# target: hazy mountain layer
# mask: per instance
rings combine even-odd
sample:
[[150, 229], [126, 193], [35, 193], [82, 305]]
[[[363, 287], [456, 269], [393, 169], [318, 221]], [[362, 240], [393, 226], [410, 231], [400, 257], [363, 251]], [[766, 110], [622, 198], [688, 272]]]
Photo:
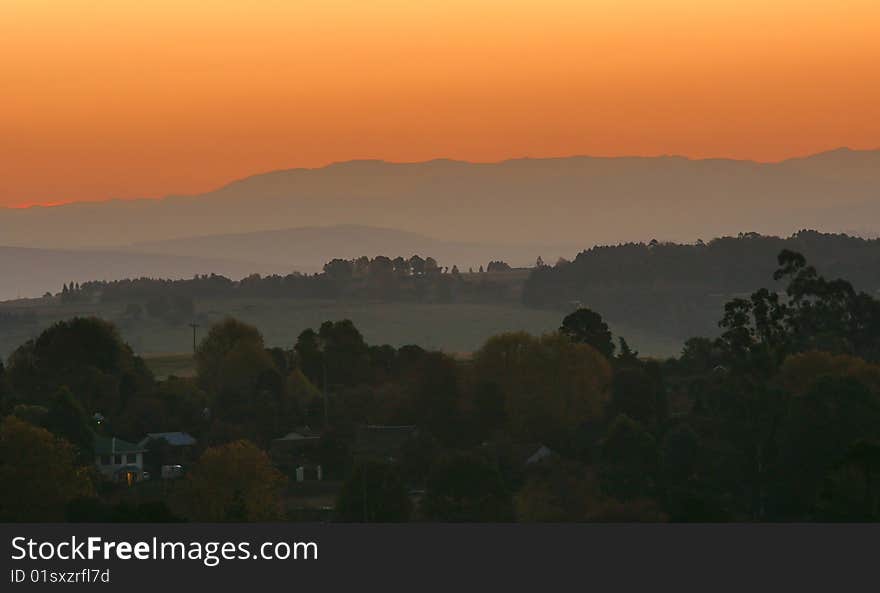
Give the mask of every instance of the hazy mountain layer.
[[876, 232], [880, 215], [880, 151], [841, 150], [770, 164], [720, 159], [694, 160], [680, 157], [519, 159], [485, 165], [445, 160], [406, 164], [354, 160], [317, 169], [295, 169], [252, 176], [203, 195], [150, 200], [83, 203], [53, 207], [0, 210], [0, 244], [53, 247], [108, 246], [192, 236], [297, 227], [353, 224], [402, 229], [454, 241], [524, 244], [544, 243], [589, 245], [643, 239], [693, 240], [743, 231], [784, 234], [803, 228], [833, 231]]

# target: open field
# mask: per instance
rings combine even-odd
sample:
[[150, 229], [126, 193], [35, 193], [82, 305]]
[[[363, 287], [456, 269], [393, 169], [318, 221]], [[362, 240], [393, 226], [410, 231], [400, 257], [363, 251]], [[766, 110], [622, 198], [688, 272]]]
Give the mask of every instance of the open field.
[[196, 375], [195, 365], [192, 352], [178, 353], [156, 354], [149, 353], [143, 355], [145, 363], [150, 369], [157, 379], [165, 379], [172, 375], [179, 377], [191, 377]]
[[[525, 308], [517, 305], [383, 303], [254, 298], [250, 299], [210, 299], [196, 301], [199, 340], [212, 324], [230, 315], [257, 326], [264, 335], [267, 345], [288, 348], [293, 346], [299, 333], [309, 327], [316, 328], [325, 320], [351, 319], [364, 335], [368, 343], [395, 345], [414, 344], [451, 353], [466, 353], [477, 349], [489, 336], [508, 331], [524, 331], [537, 334], [557, 329], [563, 316], [560, 312]], [[143, 315], [139, 320], [125, 316], [125, 303], [61, 303], [56, 299], [33, 299], [0, 303], [0, 313], [28, 314], [30, 322], [6, 326], [0, 334], [0, 351], [5, 358], [16, 347], [52, 323], [75, 316], [94, 315], [114, 322], [124, 338], [137, 353], [147, 356], [151, 366], [158, 375], [172, 374], [184, 375], [192, 369], [171, 353], [187, 353], [192, 349], [192, 331], [187, 322], [173, 323]], [[626, 337], [632, 347], [649, 356], [666, 356], [678, 353], [681, 345], [675, 340], [639, 331], [617, 323], [612, 329]]]

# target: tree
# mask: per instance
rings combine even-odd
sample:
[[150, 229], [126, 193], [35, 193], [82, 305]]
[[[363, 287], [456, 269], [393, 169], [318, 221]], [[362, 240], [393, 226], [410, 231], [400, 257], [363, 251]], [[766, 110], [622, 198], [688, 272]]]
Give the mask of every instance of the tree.
[[510, 265], [503, 261], [490, 261], [487, 266], [486, 271], [490, 273], [497, 272], [506, 272], [512, 269]]
[[874, 441], [880, 439], [880, 399], [855, 378], [828, 376], [818, 380], [807, 394], [791, 398], [790, 412], [781, 431], [779, 447], [779, 470], [774, 499], [774, 511], [783, 518], [809, 516], [819, 503], [823, 482], [827, 476], [846, 460], [852, 446], [859, 441]]
[[368, 257], [364, 256], [360, 256], [353, 261], [354, 271], [354, 276], [361, 278], [365, 277], [368, 273], [370, 261]]
[[432, 275], [440, 273], [440, 268], [437, 262], [434, 258], [429, 256], [425, 259], [424, 266], [424, 273], [427, 275]]
[[451, 357], [438, 352], [428, 352], [422, 358], [415, 373], [416, 381], [411, 387], [414, 392], [412, 396], [415, 423], [424, 428], [443, 443], [448, 445], [461, 438], [460, 429], [461, 424], [460, 409], [461, 396], [456, 363]]
[[471, 406], [474, 421], [479, 435], [486, 439], [490, 439], [494, 434], [505, 426], [508, 421], [505, 403], [505, 394], [498, 382], [481, 380], [474, 388]]
[[667, 432], [663, 439], [660, 452], [660, 460], [664, 476], [671, 481], [680, 481], [688, 479], [697, 469], [700, 446], [699, 437], [691, 427], [685, 424], [680, 424]]
[[232, 520], [252, 522], [278, 520], [284, 516], [281, 501], [281, 493], [286, 481], [283, 475], [273, 467], [267, 454], [248, 441], [239, 440], [224, 445], [208, 448], [194, 466], [186, 488], [186, 495], [191, 517], [194, 521], [215, 522]]
[[[368, 347], [361, 334], [350, 320], [347, 319], [335, 322], [327, 321], [320, 326], [317, 336], [323, 359], [328, 383], [349, 386], [354, 386], [364, 381], [368, 378], [370, 371]], [[323, 378], [319, 384], [323, 385]]]
[[862, 359], [849, 355], [842, 354], [836, 355], [826, 352], [811, 351], [792, 355], [786, 358], [780, 369], [776, 379], [785, 389], [789, 393], [796, 396], [802, 396], [811, 390], [819, 380], [825, 377], [849, 377], [857, 380], [875, 394], [880, 396], [880, 365], [869, 363]]
[[264, 347], [262, 337], [257, 329], [233, 319], [228, 319], [212, 328], [197, 350], [196, 357], [199, 384], [206, 390], [211, 402], [210, 407], [215, 424], [212, 428], [214, 442], [236, 438], [246, 438], [265, 446], [271, 439], [281, 435], [299, 418], [296, 403], [287, 391], [286, 378], [276, 366], [273, 358]]
[[880, 471], [880, 443], [873, 440], [859, 440], [850, 445], [844, 458], [826, 477], [817, 507], [817, 519], [824, 521], [857, 521], [861, 522], [876, 521], [880, 515], [880, 494], [877, 482]]
[[363, 462], [357, 466], [352, 474], [343, 485], [337, 501], [336, 510], [341, 520], [348, 522], [407, 522], [412, 512], [412, 504], [401, 479], [400, 472], [395, 465], [376, 462]]
[[618, 339], [619, 347], [620, 351], [616, 358], [618, 363], [626, 365], [637, 365], [639, 361], [638, 356], [638, 351], [633, 351], [623, 336], [619, 336]]
[[610, 394], [611, 370], [609, 362], [591, 346], [574, 342], [558, 334], [548, 334], [537, 338], [525, 333], [509, 333], [492, 337], [473, 356], [474, 377], [480, 383], [496, 383], [504, 395], [505, 408], [509, 431], [516, 438], [525, 442], [536, 441], [558, 448], [567, 448], [577, 428], [585, 422], [601, 418]]
[[256, 328], [232, 318], [227, 319], [213, 326], [197, 348], [195, 359], [199, 383], [209, 394], [216, 394], [225, 389], [238, 389], [248, 386], [254, 387], [257, 378], [262, 371], [273, 366], [272, 360], [265, 350], [262, 336]]
[[612, 340], [612, 335], [607, 325], [599, 314], [587, 308], [581, 308], [565, 317], [559, 331], [575, 342], [588, 344], [610, 359], [614, 352], [614, 344]]
[[91, 460], [94, 437], [91, 421], [79, 402], [66, 387], [61, 387], [53, 398], [43, 422], [44, 427], [57, 436], [65, 439], [77, 448], [79, 460], [85, 463]]
[[877, 357], [880, 351], [880, 301], [865, 293], [857, 293], [850, 283], [840, 279], [830, 281], [819, 275], [814, 267], [808, 265], [803, 255], [784, 248], [778, 255], [778, 268], [773, 275], [774, 281], [788, 280], [785, 298], [762, 287], [747, 299], [737, 298], [725, 304], [725, 314], [719, 325], [725, 330], [719, 341], [729, 361], [742, 372], [746, 371], [766, 377], [773, 374], [789, 354], [819, 349], [834, 354], [850, 354], [867, 358]]
[[89, 470], [77, 465], [75, 448], [64, 440], [56, 437], [46, 430], [32, 425], [14, 416], [7, 416], [0, 424], [0, 485], [0, 521], [30, 522], [63, 520], [66, 503], [78, 498], [94, 496]]
[[321, 343], [318, 335], [313, 329], [309, 328], [299, 334], [294, 350], [299, 367], [310, 382], [318, 386], [323, 386], [323, 354], [321, 350]]
[[354, 271], [354, 266], [351, 261], [337, 258], [330, 261], [323, 266], [323, 270], [325, 274], [334, 280], [342, 282], [347, 282], [352, 278]]
[[607, 435], [601, 445], [600, 473], [603, 485], [609, 495], [616, 499], [624, 501], [651, 497], [654, 493], [658, 456], [657, 445], [653, 436], [639, 423], [624, 415], [619, 415], [609, 427]]
[[297, 412], [301, 414], [312, 400], [322, 398], [321, 393], [300, 369], [295, 369], [287, 376], [287, 391], [290, 395], [296, 407]]
[[473, 454], [455, 453], [438, 461], [428, 477], [426, 493], [422, 504], [423, 514], [428, 520], [454, 522], [495, 522], [512, 520], [513, 516], [512, 500], [510, 494], [505, 488], [499, 472], [483, 458]]
[[423, 488], [433, 467], [442, 454], [442, 449], [438, 441], [432, 436], [420, 431], [418, 434], [406, 440], [401, 447], [398, 465], [404, 485], [410, 488], [414, 487]]
[[394, 264], [392, 260], [386, 256], [379, 255], [371, 260], [369, 268], [369, 274], [374, 277], [386, 279], [392, 277], [394, 270]]
[[612, 394], [609, 406], [613, 416], [623, 414], [647, 426], [656, 427], [665, 419], [666, 406], [664, 385], [656, 365], [627, 366], [619, 368], [615, 371], [612, 383]]
[[368, 271], [368, 294], [380, 299], [387, 299], [393, 297], [397, 287], [397, 283], [394, 268], [394, 264], [392, 260], [386, 256], [376, 256], [370, 263]]
[[78, 317], [56, 323], [41, 333], [37, 338], [22, 345], [10, 355], [8, 373], [11, 386], [27, 403], [48, 405], [61, 387], [66, 386], [78, 399], [88, 413], [101, 412], [105, 414], [113, 414], [122, 408], [129, 397], [152, 388], [154, 384], [152, 375], [142, 360], [134, 354], [129, 346], [122, 341], [115, 327], [108, 322], [95, 318]]
[[421, 276], [425, 274], [426, 268], [426, 263], [424, 259], [417, 255], [413, 255], [409, 261], [409, 267], [412, 272], [413, 276]]
[[720, 467], [724, 465], [724, 455], [712, 450], [706, 451], [706, 444], [697, 433], [688, 424], [680, 423], [668, 430], [662, 440], [660, 447], [660, 468], [658, 480], [665, 509], [673, 521], [688, 522], [715, 522], [731, 520], [725, 509], [725, 502], [731, 495], [722, 489], [723, 482], [718, 475]]
[[[199, 388], [195, 380], [188, 378], [180, 378], [172, 376], [161, 382], [156, 390], [138, 395], [129, 399], [123, 412], [112, 418], [112, 434], [130, 440], [138, 442], [146, 432], [183, 431], [198, 435], [202, 433], [207, 427], [209, 420], [205, 413], [210, 404], [206, 393]], [[215, 400], [210, 403], [211, 408], [217, 409]]]
[[0, 362], [0, 417], [4, 416], [9, 414], [16, 403], [15, 399], [16, 399], [11, 391], [8, 379], [8, 374], [5, 366], [1, 360]]
[[517, 519], [522, 522], [580, 522], [590, 520], [592, 514], [600, 505], [603, 497], [597, 480], [582, 466], [569, 462], [558, 461], [550, 463], [530, 473], [524, 485], [515, 498]]
[[398, 255], [393, 261], [394, 272], [397, 276], [401, 277], [405, 277], [410, 275], [411, 269], [409, 261]]
[[686, 340], [678, 362], [688, 371], [694, 373], [704, 373], [710, 371], [721, 362], [719, 349], [713, 340], [701, 337], [696, 337]]

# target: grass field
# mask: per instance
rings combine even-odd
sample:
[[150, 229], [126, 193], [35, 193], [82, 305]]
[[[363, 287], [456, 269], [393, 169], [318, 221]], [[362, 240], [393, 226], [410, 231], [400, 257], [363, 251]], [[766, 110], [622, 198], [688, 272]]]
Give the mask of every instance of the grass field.
[[157, 379], [164, 379], [172, 375], [179, 377], [193, 377], [196, 373], [192, 352], [178, 353], [156, 354], [147, 353], [143, 355], [144, 361]]
[[[503, 332], [520, 330], [537, 334], [557, 329], [563, 316], [560, 312], [531, 309], [513, 305], [385, 303], [322, 301], [283, 299], [217, 299], [197, 301], [198, 337], [202, 337], [211, 325], [227, 316], [232, 316], [257, 326], [264, 335], [267, 345], [288, 348], [293, 346], [300, 332], [309, 327], [316, 328], [325, 320], [351, 319], [364, 335], [369, 344], [414, 344], [451, 353], [467, 353], [479, 348], [488, 337]], [[172, 353], [186, 353], [192, 350], [192, 330], [186, 323], [174, 324], [148, 317], [136, 320], [125, 318], [123, 311], [126, 304], [64, 304], [46, 299], [0, 303], [0, 311], [31, 311], [36, 321], [28, 326], [5, 330], [0, 335], [0, 349], [5, 357], [16, 347], [55, 321], [79, 315], [94, 315], [116, 323], [123, 337], [138, 353], [146, 356], [157, 375], [190, 373], [192, 368]], [[625, 337], [632, 347], [647, 356], [667, 356], [677, 354], [682, 346], [676, 340], [645, 333], [618, 323], [611, 328]]]

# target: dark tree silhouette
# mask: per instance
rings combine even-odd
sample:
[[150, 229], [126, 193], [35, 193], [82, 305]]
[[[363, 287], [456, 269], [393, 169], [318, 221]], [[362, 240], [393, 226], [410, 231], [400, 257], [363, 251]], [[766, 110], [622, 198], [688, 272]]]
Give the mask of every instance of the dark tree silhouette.
[[614, 352], [614, 346], [611, 333], [607, 325], [599, 314], [587, 308], [581, 308], [565, 317], [559, 331], [574, 341], [587, 344], [595, 348], [606, 357], [611, 358]]

